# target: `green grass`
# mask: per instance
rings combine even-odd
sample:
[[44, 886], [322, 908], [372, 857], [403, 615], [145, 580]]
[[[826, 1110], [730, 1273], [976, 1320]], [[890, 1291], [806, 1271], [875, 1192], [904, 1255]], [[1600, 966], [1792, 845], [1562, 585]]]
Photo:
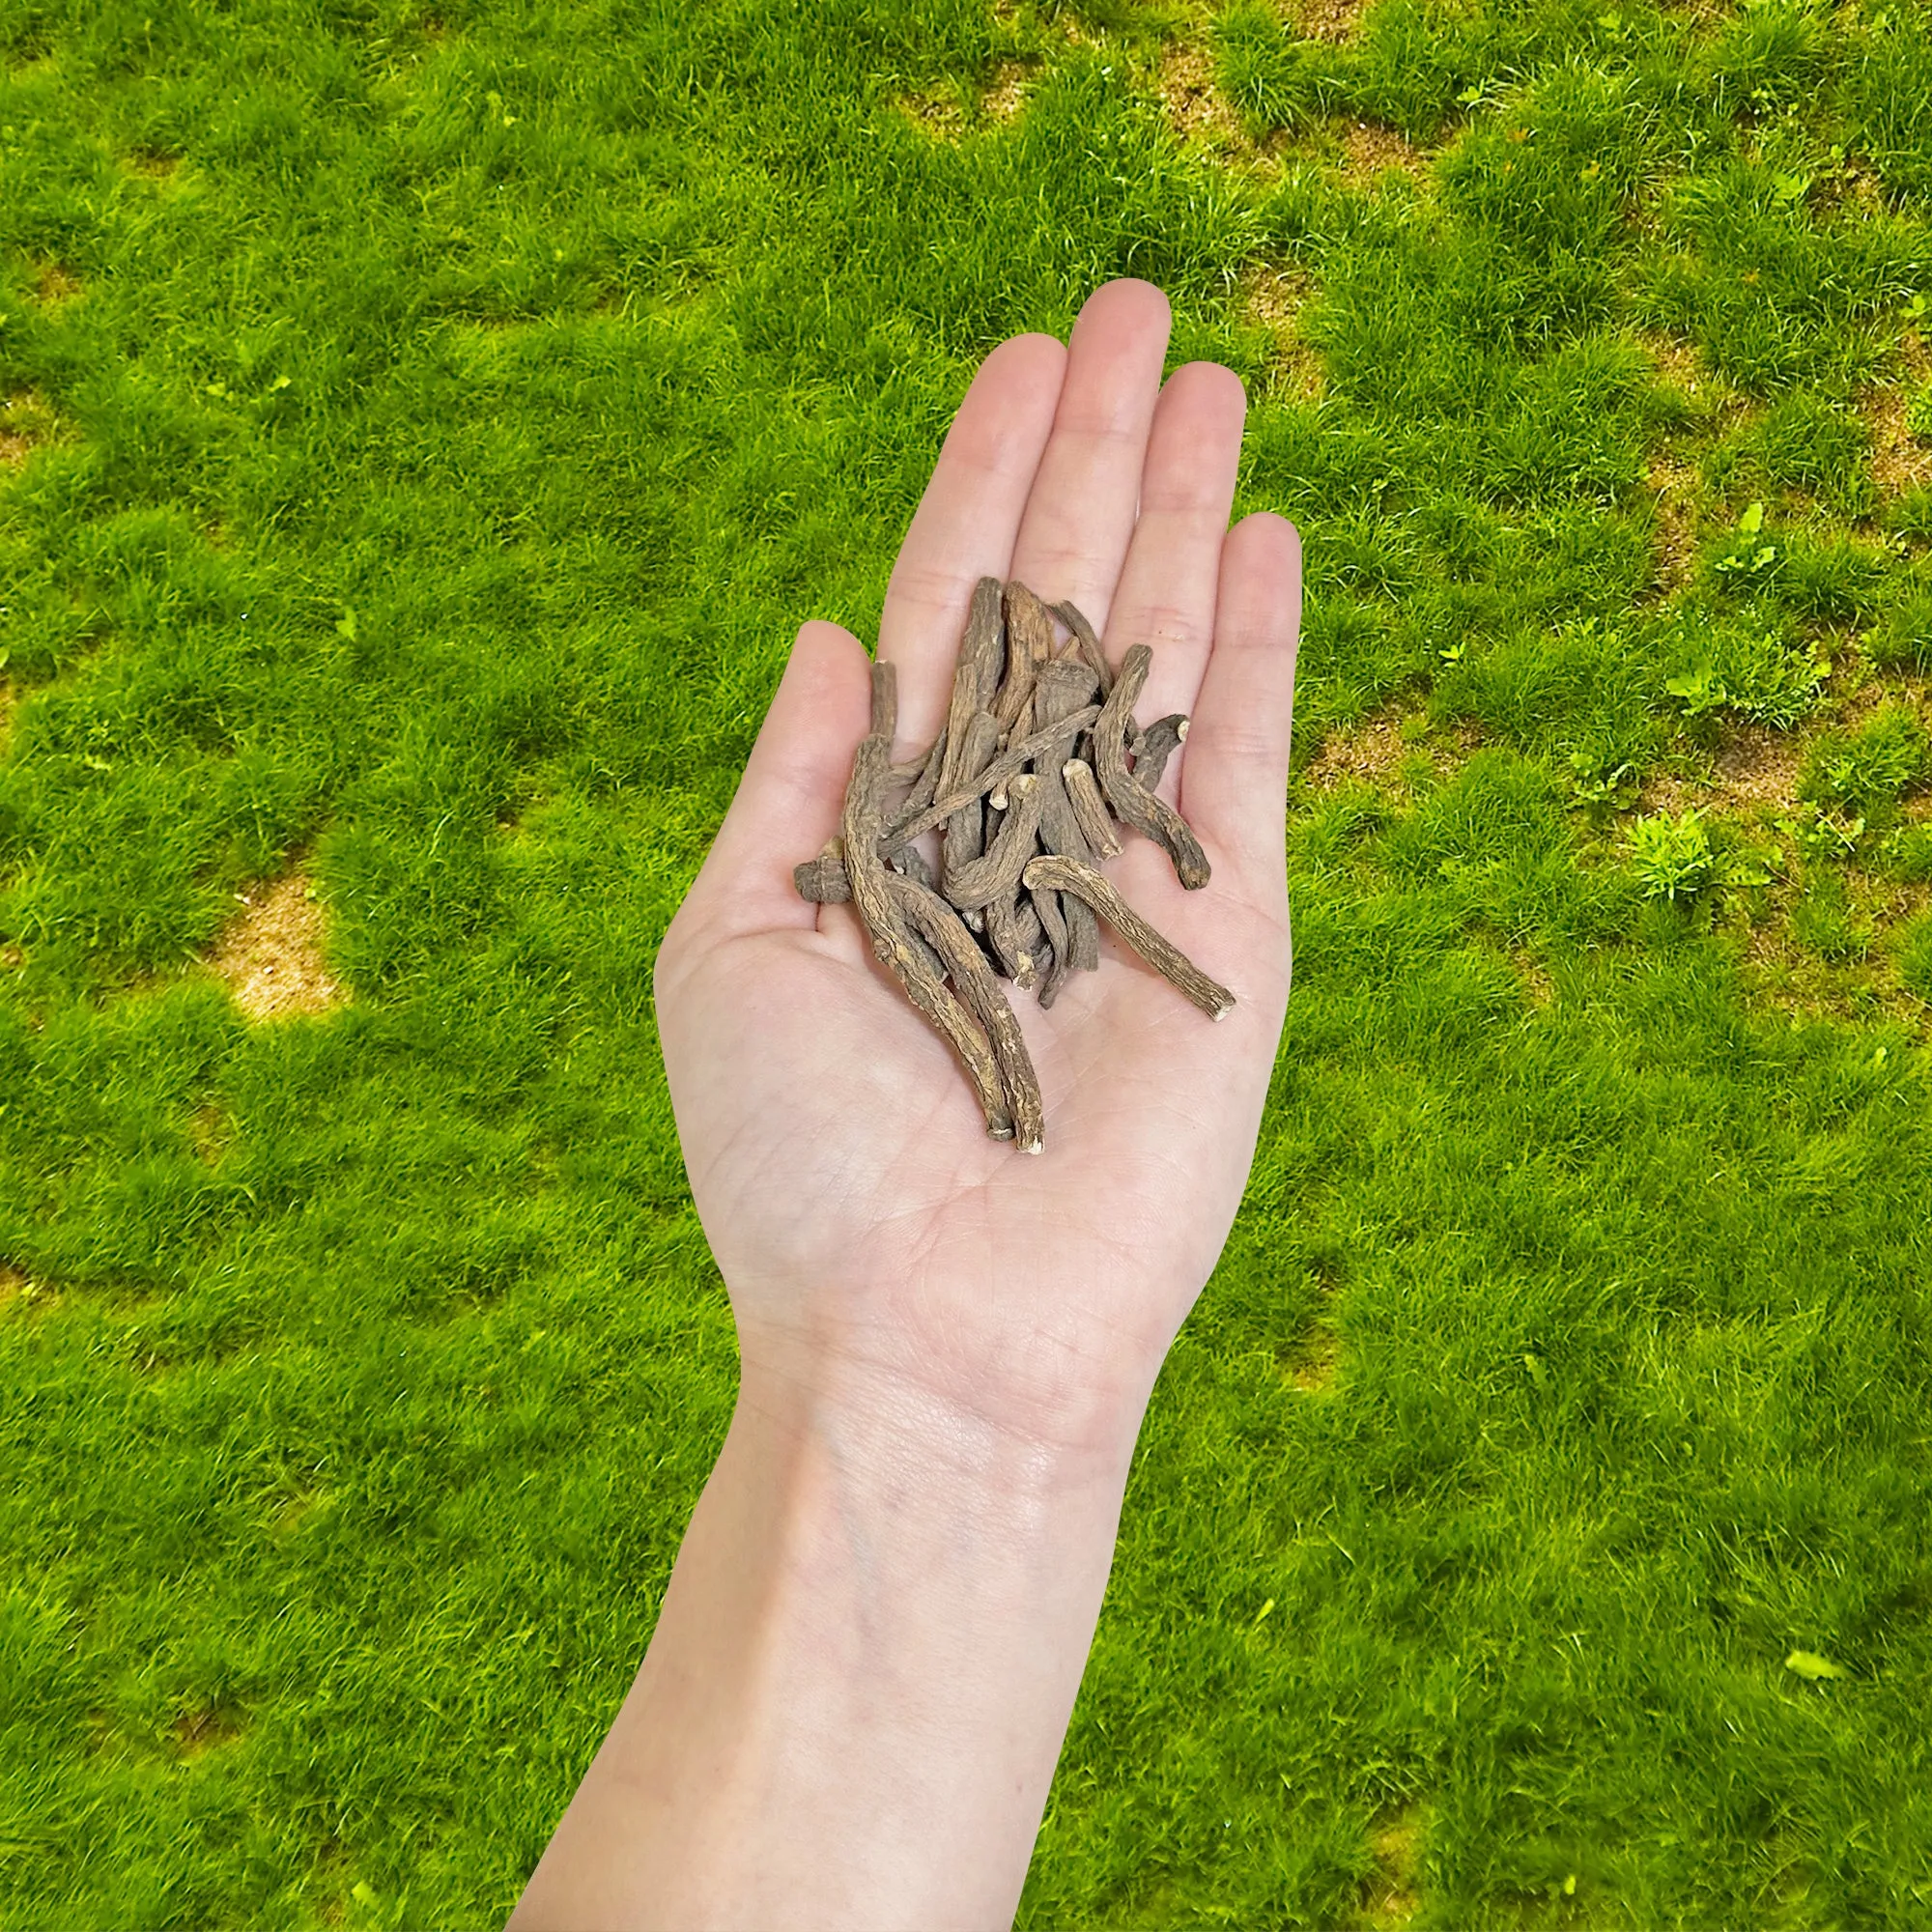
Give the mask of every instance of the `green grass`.
[[[503, 1914], [617, 1706], [731, 1406], [729, 1314], [685, 1195], [647, 998], [653, 949], [722, 812], [797, 621], [829, 614], [870, 634], [894, 552], [971, 367], [1004, 334], [1065, 327], [1096, 280], [1146, 274], [1175, 298], [1175, 355], [1229, 361], [1255, 399], [1240, 501], [1300, 522], [1310, 579], [1290, 838], [1298, 977], [1244, 1211], [1154, 1396], [1109, 1598], [1021, 1913], [1024, 1926], [1919, 1928], [1932, 1917], [1932, 1505], [1926, 670], [1932, 667], [1932, 16], [1921, 0], [1687, 8], [1601, 0], [1375, 0], [1339, 39], [1305, 37], [1275, 8], [803, 0], [796, 7], [261, 0], [231, 10], [14, 0], [0, 11], [0, 1914], [10, 1928], [470, 1926]], [[315, 1018], [250, 1024], [202, 963], [249, 883], [296, 867], [316, 882], [348, 1004]], [[1694, 809], [1711, 855], [1687, 892], [1647, 891], [1636, 825]], [[1178, 126], [1160, 102], [1182, 55], [1212, 62], [1212, 115]]]

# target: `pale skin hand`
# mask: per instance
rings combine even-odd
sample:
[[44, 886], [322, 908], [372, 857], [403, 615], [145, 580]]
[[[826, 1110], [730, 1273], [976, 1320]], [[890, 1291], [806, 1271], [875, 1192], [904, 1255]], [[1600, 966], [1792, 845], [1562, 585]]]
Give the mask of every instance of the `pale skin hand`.
[[1215, 1024], [1104, 934], [1101, 969], [1070, 977], [1051, 1012], [1012, 993], [1046, 1101], [1045, 1153], [1030, 1159], [988, 1138], [958, 1063], [878, 964], [850, 905], [814, 907], [796, 898], [789, 871], [834, 832], [854, 745], [867, 727], [867, 663], [856, 639], [827, 623], [806, 625], [724, 829], [667, 938], [658, 977], [664, 1047], [691, 1184], [747, 1347], [781, 1359], [832, 1351], [1026, 1429], [1057, 1429], [1069, 1406], [1143, 1395], [1224, 1244], [1249, 1168], [1289, 990], [1290, 953], [1283, 824], [1299, 562], [1293, 529], [1268, 515], [1227, 530], [1245, 406], [1239, 380], [1216, 364], [1186, 365], [1159, 388], [1168, 307], [1150, 285], [1122, 281], [1092, 298], [1066, 349], [1046, 336], [1016, 337], [992, 354], [967, 396], [891, 578], [878, 649], [899, 668], [899, 760], [924, 750], [941, 726], [967, 600], [979, 575], [1017, 576], [1049, 601], [1071, 597], [1099, 629], [1114, 663], [1135, 641], [1154, 647], [1139, 718], [1189, 712], [1190, 733], [1162, 782], [1202, 838], [1214, 876], [1198, 894], [1181, 890], [1163, 852], [1132, 832], [1107, 871], [1125, 898], [1239, 1001]]
[[835, 832], [854, 746], [867, 727], [868, 664], [857, 639], [827, 622], [804, 625], [730, 811], [661, 950], [656, 986], [665, 1059], [695, 1201], [730, 1296], [744, 1365], [738, 1415], [686, 1542], [639, 1680], [518, 1911], [516, 1926], [993, 1926], [1010, 1919], [1100, 1603], [1132, 1442], [1161, 1360], [1217, 1259], [1244, 1189], [1290, 989], [1284, 811], [1299, 589], [1299, 540], [1283, 519], [1258, 514], [1228, 529], [1245, 410], [1239, 380], [1215, 364], [1187, 364], [1160, 383], [1170, 314], [1159, 290], [1128, 280], [1096, 291], [1066, 343], [1017, 336], [990, 355], [965, 398], [890, 581], [878, 647], [898, 668], [900, 761], [937, 735], [970, 592], [980, 574], [1019, 578], [1049, 601], [1071, 597], [1096, 625], [1116, 665], [1132, 642], [1154, 647], [1140, 720], [1184, 710], [1193, 724], [1161, 786], [1197, 831], [1214, 870], [1205, 891], [1184, 893], [1161, 850], [1130, 832], [1107, 872], [1127, 900], [1238, 1000], [1215, 1024], [1103, 931], [1100, 970], [1069, 976], [1051, 1012], [1011, 990], [1045, 1098], [1045, 1152], [1033, 1158], [990, 1138], [962, 1068], [875, 959], [852, 908], [799, 901], [790, 869]]

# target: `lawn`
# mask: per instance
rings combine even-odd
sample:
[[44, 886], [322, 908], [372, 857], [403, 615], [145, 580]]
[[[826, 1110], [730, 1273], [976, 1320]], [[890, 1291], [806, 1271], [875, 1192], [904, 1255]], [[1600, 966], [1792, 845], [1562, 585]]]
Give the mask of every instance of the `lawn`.
[[0, 1919], [9, 1929], [482, 1927], [505, 1914], [626, 1689], [734, 1396], [730, 1315], [687, 1196], [654, 1037], [649, 971], [804, 617], [873, 631], [892, 557], [972, 367], [1005, 334], [1065, 327], [1095, 282], [1142, 274], [1174, 299], [1174, 356], [1229, 362], [1253, 400], [1239, 503], [1301, 526], [1309, 587], [1289, 832], [1298, 973], [1256, 1168], [1228, 1249], [1154, 1393], [1099, 1633], [1027, 1887], [1023, 1927], [1923, 1931], [1932, 1899], [1932, 46], [1928, 0], [1370, 0], [1036, 6], [1028, 0], [0, 0]]

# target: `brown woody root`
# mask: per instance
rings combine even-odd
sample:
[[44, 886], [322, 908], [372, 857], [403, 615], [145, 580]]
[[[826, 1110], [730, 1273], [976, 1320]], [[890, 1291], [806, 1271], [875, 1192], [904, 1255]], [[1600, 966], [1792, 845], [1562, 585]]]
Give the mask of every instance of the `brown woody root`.
[[[1187, 719], [1177, 713], [1141, 729], [1130, 714], [1151, 664], [1149, 646], [1131, 647], [1117, 672], [1085, 616], [1069, 602], [1047, 606], [1022, 583], [985, 577], [977, 583], [957, 656], [946, 721], [932, 747], [896, 767], [890, 760], [897, 711], [894, 666], [874, 664], [870, 729], [856, 751], [838, 836], [793, 871], [800, 896], [822, 903], [851, 902], [880, 957], [934, 1028], [952, 1045], [976, 1091], [990, 1134], [1036, 1153], [1043, 1144], [1043, 1101], [1016, 1017], [999, 982], [1003, 977], [1051, 1006], [1072, 973], [1098, 967], [1097, 921], [1102, 921], [1211, 1018], [1222, 1018], [1236, 997], [1198, 969], [1121, 899], [1096, 864], [1122, 850], [1118, 825], [1130, 825], [1164, 847], [1183, 887], [1199, 890], [1210, 876], [1207, 857], [1180, 813], [1154, 794], [1168, 761], [1186, 736]], [[937, 873], [914, 839], [941, 831]]]
[[1112, 885], [1097, 870], [1075, 860], [1044, 855], [1030, 862], [1023, 876], [1029, 888], [1047, 888], [1074, 896], [1105, 921], [1126, 944], [1211, 1018], [1219, 1021], [1236, 1004], [1235, 995], [1200, 970], [1124, 902]]

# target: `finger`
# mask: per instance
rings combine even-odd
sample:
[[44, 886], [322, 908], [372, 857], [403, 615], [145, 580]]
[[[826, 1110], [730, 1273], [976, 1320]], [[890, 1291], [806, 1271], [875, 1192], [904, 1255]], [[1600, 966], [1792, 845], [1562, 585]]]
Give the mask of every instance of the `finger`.
[[801, 628], [735, 794], [679, 917], [701, 924], [711, 940], [788, 928], [812, 929], [818, 908], [798, 895], [791, 873], [796, 863], [812, 858], [837, 831], [856, 743], [867, 731], [869, 714], [869, 660], [855, 637], [831, 622], [810, 621]]
[[879, 655], [897, 665], [900, 711], [895, 756], [931, 744], [941, 726], [973, 588], [980, 575], [1008, 576], [1016, 533], [1052, 425], [1068, 352], [1053, 337], [1030, 333], [1009, 339], [986, 357], [960, 405], [891, 575], [880, 622]]
[[1284, 518], [1261, 512], [1246, 518], [1229, 533], [1223, 546], [1213, 643], [1192, 717], [1180, 787], [1180, 808], [1218, 865], [1225, 854], [1238, 879], [1271, 898], [1285, 890], [1285, 816], [1294, 676], [1301, 601], [1301, 553], [1298, 532]]
[[1155, 407], [1142, 482], [1140, 510], [1106, 632], [1110, 658], [1117, 664], [1130, 645], [1144, 642], [1153, 647], [1152, 667], [1136, 713], [1144, 723], [1173, 711], [1192, 712], [1213, 638], [1223, 548], [1237, 477], [1246, 405], [1244, 386], [1234, 372], [1215, 363], [1187, 363], [1170, 377]]
[[1010, 572], [1049, 603], [1070, 597], [1098, 631], [1104, 633], [1117, 581], [1132, 536], [1148, 441], [1171, 325], [1171, 310], [1162, 291], [1144, 281], [1122, 280], [1105, 284], [1088, 298], [1071, 331], [1065, 371], [1049, 440], [1041, 457], [1012, 552]]

